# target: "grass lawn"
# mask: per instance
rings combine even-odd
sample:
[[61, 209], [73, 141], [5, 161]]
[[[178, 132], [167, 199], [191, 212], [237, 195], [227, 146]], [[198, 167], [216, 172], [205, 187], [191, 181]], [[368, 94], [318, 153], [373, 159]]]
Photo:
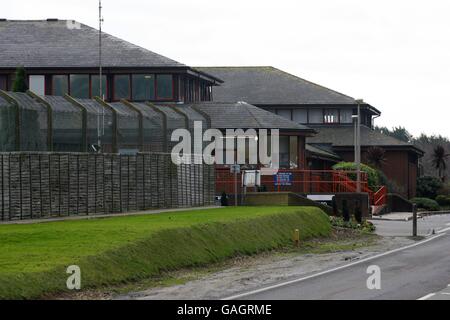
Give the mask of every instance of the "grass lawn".
[[141, 279], [169, 270], [201, 265], [219, 261], [237, 254], [251, 254], [285, 245], [291, 241], [291, 234], [295, 228], [299, 228], [302, 239], [329, 235], [331, 228], [328, 217], [318, 208], [310, 207], [245, 207], [203, 210], [86, 220], [53, 222], [23, 225], [0, 225], [0, 298], [31, 298], [65, 290], [65, 283], [68, 276], [65, 272], [68, 265], [79, 265], [82, 271], [82, 288], [91, 288], [111, 284], [124, 283]]

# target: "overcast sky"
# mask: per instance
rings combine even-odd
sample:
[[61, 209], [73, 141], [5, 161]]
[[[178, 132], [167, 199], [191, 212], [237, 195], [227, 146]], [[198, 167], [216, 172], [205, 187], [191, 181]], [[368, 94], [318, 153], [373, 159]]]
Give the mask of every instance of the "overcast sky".
[[[382, 111], [382, 116], [375, 122], [379, 125], [393, 126], [402, 125], [416, 135], [422, 132], [450, 136], [450, 0], [419, 1], [415, 0], [308, 0], [279, 0], [275, 1], [257, 0], [139, 0], [103, 0], [104, 14], [104, 31], [191, 66], [221, 66], [270, 65], [354, 97], [363, 99]], [[48, 18], [71, 19], [96, 27], [98, 23], [98, 0], [63, 1], [59, 0], [23, 0], [9, 2], [7, 6], [2, 6], [0, 18], [15, 19], [41, 19]]]

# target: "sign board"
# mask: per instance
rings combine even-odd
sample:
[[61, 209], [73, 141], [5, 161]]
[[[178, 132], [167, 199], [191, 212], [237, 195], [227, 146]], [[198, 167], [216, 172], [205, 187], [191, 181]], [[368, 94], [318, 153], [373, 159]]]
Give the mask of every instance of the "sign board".
[[246, 187], [252, 187], [259, 186], [261, 185], [261, 181], [260, 174], [259, 170], [245, 170], [243, 175], [242, 178], [242, 185]]
[[293, 178], [293, 173], [291, 172], [278, 172], [277, 174], [273, 176], [274, 178], [274, 185], [277, 186], [292, 186]]
[[233, 173], [240, 173], [241, 169], [240, 171], [240, 165], [238, 164], [234, 164], [230, 166], [230, 172]]

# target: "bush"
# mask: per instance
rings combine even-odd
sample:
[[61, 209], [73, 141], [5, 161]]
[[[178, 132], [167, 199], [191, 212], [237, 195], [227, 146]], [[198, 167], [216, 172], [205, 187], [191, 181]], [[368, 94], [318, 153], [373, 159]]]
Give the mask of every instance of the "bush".
[[435, 199], [437, 203], [441, 206], [450, 206], [450, 196], [440, 195], [438, 195]]
[[340, 228], [346, 228], [351, 229], [360, 230], [364, 232], [374, 232], [376, 229], [375, 225], [369, 221], [365, 220], [361, 224], [354, 220], [351, 220], [347, 222], [341, 217], [337, 217], [331, 216], [330, 219], [332, 226]]
[[[381, 176], [380, 172], [377, 170], [367, 165], [363, 164], [361, 164], [361, 171], [366, 173], [368, 177], [368, 185], [371, 190], [376, 191], [377, 191], [379, 186], [382, 185]], [[333, 166], [332, 169], [335, 170], [352, 171], [356, 171], [356, 163], [350, 162], [340, 162]], [[356, 180], [356, 174], [350, 174], [349, 176], [352, 180]]]
[[427, 198], [414, 198], [410, 201], [416, 204], [418, 208], [427, 210], [432, 211], [436, 211], [440, 210], [440, 208], [439, 204], [435, 200]]
[[443, 189], [443, 184], [441, 180], [435, 177], [429, 176], [422, 176], [424, 177], [419, 177], [417, 180], [417, 197], [422, 198], [426, 198], [435, 199], [438, 194], [439, 190]]

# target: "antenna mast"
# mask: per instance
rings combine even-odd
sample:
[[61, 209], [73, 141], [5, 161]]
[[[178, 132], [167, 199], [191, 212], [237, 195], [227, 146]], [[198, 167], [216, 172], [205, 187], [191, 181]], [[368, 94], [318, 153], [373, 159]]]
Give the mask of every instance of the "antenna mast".
[[[103, 78], [102, 57], [102, 24], [104, 20], [102, 16], [102, 5], [101, 0], [99, 0], [99, 8], [98, 6], [99, 12], [99, 96], [104, 102], [105, 98], [103, 92]], [[98, 128], [97, 132], [98, 138], [98, 146], [102, 145], [101, 144], [100, 136], [105, 133], [104, 132], [104, 108], [102, 105], [102, 125], [100, 129], [100, 115], [99, 115], [97, 123], [97, 128]]]

